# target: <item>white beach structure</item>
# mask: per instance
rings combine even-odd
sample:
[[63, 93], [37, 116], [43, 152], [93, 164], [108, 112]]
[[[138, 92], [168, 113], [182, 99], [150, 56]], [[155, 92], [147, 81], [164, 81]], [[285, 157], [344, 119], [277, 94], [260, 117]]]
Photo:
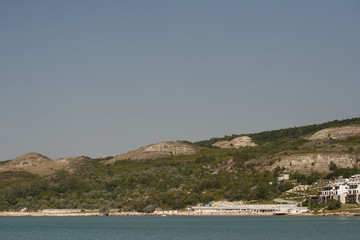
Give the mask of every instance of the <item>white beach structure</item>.
[[230, 206], [204, 206], [206, 207], [196, 206], [192, 207], [193, 211], [200, 214], [263, 214], [267, 213], [274, 214], [298, 214], [308, 212], [308, 207], [299, 207], [295, 204], [240, 204], [242, 205]]

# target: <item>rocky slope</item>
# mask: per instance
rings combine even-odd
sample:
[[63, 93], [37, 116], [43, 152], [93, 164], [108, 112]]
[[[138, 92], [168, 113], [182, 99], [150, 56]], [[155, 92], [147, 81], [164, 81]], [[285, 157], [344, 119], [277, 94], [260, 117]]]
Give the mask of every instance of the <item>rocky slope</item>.
[[186, 142], [180, 141], [169, 141], [165, 142], [161, 142], [143, 147], [139, 149], [128, 152], [124, 154], [118, 155], [111, 159], [103, 162], [103, 163], [108, 164], [113, 164], [117, 161], [124, 160], [131, 160], [140, 161], [150, 159], [155, 159], [174, 156], [185, 155], [190, 155], [195, 154], [200, 152], [201, 147]]
[[349, 137], [360, 136], [360, 126], [358, 125], [353, 125], [351, 126], [337, 127], [331, 128], [327, 128], [317, 132], [308, 138], [310, 140], [314, 141], [319, 140], [338, 139], [345, 139]]
[[326, 173], [330, 172], [329, 166], [331, 162], [335, 163], [338, 168], [347, 168], [358, 167], [360, 166], [358, 160], [359, 156], [355, 154], [333, 153], [312, 153], [310, 154], [298, 154], [286, 156], [281, 158], [281, 160], [276, 162], [270, 166], [266, 167], [267, 170], [273, 170], [278, 167], [282, 168], [286, 172], [291, 172], [308, 173], [313, 172]]
[[223, 148], [237, 148], [251, 146], [251, 147], [256, 146], [256, 145], [249, 136], [242, 136], [233, 139], [230, 141], [219, 141], [211, 145], [213, 146]]
[[62, 159], [52, 160], [38, 153], [31, 152], [20, 156], [10, 161], [0, 165], [0, 172], [11, 171], [25, 171], [42, 176], [51, 174], [58, 170], [63, 169], [71, 173], [77, 170], [80, 165], [84, 164], [89, 158], [84, 157], [60, 158]]

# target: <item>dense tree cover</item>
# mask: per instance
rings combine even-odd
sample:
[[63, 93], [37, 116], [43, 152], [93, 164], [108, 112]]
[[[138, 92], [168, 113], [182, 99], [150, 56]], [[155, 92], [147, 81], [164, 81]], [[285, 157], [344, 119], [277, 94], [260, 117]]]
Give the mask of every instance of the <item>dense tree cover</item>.
[[[69, 208], [90, 209], [99, 208], [103, 209], [112, 208], [149, 212], [156, 208], [169, 209], [183, 209], [188, 206], [195, 205], [199, 203], [207, 203], [214, 200], [227, 199], [232, 201], [237, 200], [268, 200], [275, 197], [288, 188], [276, 182], [276, 175], [271, 172], [259, 172], [253, 169], [235, 167], [231, 172], [220, 168], [229, 160], [228, 154], [209, 156], [205, 154], [188, 158], [181, 157], [141, 162], [122, 161], [113, 166], [106, 166], [96, 161], [92, 161], [92, 167], [86, 166], [75, 174], [70, 174], [63, 170], [50, 177], [41, 177], [26, 173], [9, 172], [0, 174], [1, 184], [7, 186], [0, 189], [0, 210], [19, 209], [26, 208], [33, 210], [45, 208]], [[268, 182], [274, 182], [273, 186]]]
[[[277, 177], [280, 169], [276, 169], [272, 172], [266, 171], [258, 171], [244, 167], [236, 167], [231, 171], [219, 170], [218, 167], [224, 164], [221, 160], [209, 158], [209, 162], [198, 162], [201, 157], [196, 157], [191, 160], [178, 162], [181, 158], [174, 158], [160, 164], [154, 161], [136, 163], [124, 161], [112, 166], [106, 166], [94, 161], [95, 167], [90, 168], [86, 167], [76, 174], [70, 174], [65, 171], [59, 171], [54, 176], [42, 178], [28, 173], [16, 172], [0, 173], [2, 187], [0, 191], [0, 210], [19, 209], [25, 208], [32, 210], [47, 208], [59, 208], [100, 209], [104, 211], [111, 208], [119, 208], [125, 211], [140, 211], [147, 212], [152, 211], [156, 208], [169, 209], [180, 209], [200, 203], [207, 203], [214, 200], [244, 201], [259, 200], [271, 200], [294, 186], [289, 182], [277, 182]], [[303, 184], [313, 183], [324, 175], [313, 173], [309, 175], [295, 173], [290, 176]], [[345, 176], [359, 172], [358, 170], [350, 169], [338, 169], [326, 177], [331, 178], [340, 174]]]
[[334, 179], [339, 177], [341, 176], [345, 178], [347, 178], [351, 177], [351, 176], [356, 174], [360, 174], [360, 169], [358, 168], [339, 168], [337, 169], [336, 169], [332, 172], [327, 175], [326, 178], [330, 179]]

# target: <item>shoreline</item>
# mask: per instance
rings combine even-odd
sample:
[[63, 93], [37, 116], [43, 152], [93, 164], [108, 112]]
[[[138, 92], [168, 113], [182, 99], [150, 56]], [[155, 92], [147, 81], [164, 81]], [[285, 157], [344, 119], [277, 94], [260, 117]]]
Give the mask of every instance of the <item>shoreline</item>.
[[342, 216], [347, 217], [356, 216], [360, 216], [360, 213], [349, 213], [345, 212], [337, 213], [321, 213], [316, 214], [312, 213], [290, 214], [284, 214], [262, 213], [198, 213], [186, 211], [169, 212], [165, 211], [160, 211], [153, 213], [131, 212], [111, 212], [107, 214], [100, 213], [99, 211], [77, 212], [66, 212], [54, 210], [50, 212], [45, 211], [31, 212], [14, 212], [16, 211], [8, 212], [0, 212], [0, 217], [78, 217], [101, 216], [227, 216], [231, 217], [238, 216], [281, 216], [296, 216], [300, 217], [309, 216]]

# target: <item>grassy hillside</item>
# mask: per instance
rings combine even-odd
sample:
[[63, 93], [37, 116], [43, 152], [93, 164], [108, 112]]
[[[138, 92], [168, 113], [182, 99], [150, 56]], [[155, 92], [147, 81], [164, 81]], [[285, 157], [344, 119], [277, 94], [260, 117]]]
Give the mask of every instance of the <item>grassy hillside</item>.
[[[188, 206], [204, 203], [214, 200], [245, 201], [267, 201], [273, 199], [292, 187], [294, 183], [277, 182], [277, 176], [283, 169], [264, 170], [276, 161], [281, 161], [280, 156], [303, 153], [314, 152], [334, 151], [344, 153], [351, 150], [352, 154], [360, 154], [360, 137], [353, 137], [342, 140], [330, 140], [319, 145], [306, 140], [305, 137], [319, 130], [330, 127], [360, 124], [360, 118], [340, 121], [334, 121], [322, 124], [257, 133], [249, 135], [259, 146], [234, 149], [211, 148], [211, 144], [222, 139], [230, 140], [237, 135], [220, 139], [212, 139], [195, 143], [200, 146], [208, 147], [197, 154], [189, 156], [180, 156], [140, 162], [126, 161], [119, 161], [114, 165], [103, 165], [100, 160], [91, 159], [73, 174], [61, 170], [50, 176], [42, 177], [25, 172], [0, 172], [0, 210], [17, 210], [25, 208], [32, 210], [47, 208], [68, 208], [91, 209], [104, 207], [121, 209], [125, 211], [148, 211], [155, 208], [170, 209], [183, 209]], [[291, 177], [299, 183], [306, 184], [316, 181], [320, 178], [333, 178], [340, 175], [345, 176], [360, 172], [357, 168], [340, 169], [336, 166], [328, 173], [318, 173], [309, 171], [305, 174], [293, 172]]]

